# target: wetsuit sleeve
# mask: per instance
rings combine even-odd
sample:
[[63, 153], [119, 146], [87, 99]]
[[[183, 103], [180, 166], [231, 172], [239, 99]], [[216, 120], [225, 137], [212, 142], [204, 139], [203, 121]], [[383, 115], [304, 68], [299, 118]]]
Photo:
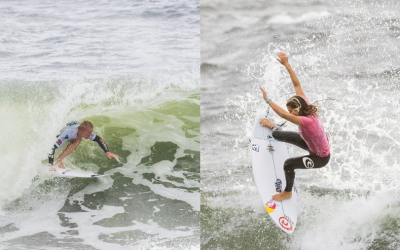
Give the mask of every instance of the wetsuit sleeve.
[[96, 141], [99, 145], [104, 151], [105, 153], [109, 152], [109, 150], [107, 146], [102, 138], [96, 135], [94, 139], [91, 141]]

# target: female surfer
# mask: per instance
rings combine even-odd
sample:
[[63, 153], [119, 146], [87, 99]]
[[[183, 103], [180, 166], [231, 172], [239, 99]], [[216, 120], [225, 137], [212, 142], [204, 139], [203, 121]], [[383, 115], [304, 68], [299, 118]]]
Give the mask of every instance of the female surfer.
[[299, 133], [290, 131], [284, 131], [271, 120], [264, 118], [260, 120], [260, 124], [273, 130], [272, 136], [277, 140], [295, 145], [309, 152], [309, 155], [287, 159], [284, 164], [284, 169], [286, 181], [286, 186], [284, 191], [271, 197], [277, 201], [282, 201], [291, 198], [293, 185], [295, 176], [295, 169], [301, 169], [320, 168], [324, 166], [329, 162], [330, 156], [330, 149], [329, 142], [322, 123], [319, 117], [317, 106], [309, 103], [302, 89], [299, 81], [289, 62], [286, 54], [281, 52], [276, 55], [279, 57], [278, 61], [285, 66], [291, 78], [296, 94], [287, 101], [286, 105], [289, 113], [275, 103], [269, 98], [264, 88], [260, 87], [263, 94], [263, 98], [278, 115], [286, 120], [298, 125]]

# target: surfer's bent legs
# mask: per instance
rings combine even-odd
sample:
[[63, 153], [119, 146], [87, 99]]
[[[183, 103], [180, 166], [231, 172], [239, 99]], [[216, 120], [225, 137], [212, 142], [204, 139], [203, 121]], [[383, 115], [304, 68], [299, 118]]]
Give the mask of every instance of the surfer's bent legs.
[[316, 155], [312, 154], [304, 156], [291, 158], [290, 158], [285, 161], [284, 166], [285, 176], [286, 180], [286, 184], [285, 191], [287, 192], [291, 192], [294, 183], [295, 175], [295, 169], [314, 169], [323, 167], [329, 162], [330, 158], [330, 153], [328, 156], [324, 157], [320, 157]]
[[[76, 138], [69, 141], [70, 142], [69, 144], [62, 153], [61, 153], [56, 162], [56, 164], [63, 160], [63, 159], [74, 151], [79, 145], [81, 141], [81, 138]], [[55, 146], [53, 146], [52, 151], [49, 155], [49, 165], [53, 165], [54, 163], [54, 158], [55, 150], [58, 148]]]
[[309, 155], [298, 157], [290, 158], [285, 161], [284, 166], [285, 176], [286, 180], [286, 184], [285, 191], [291, 193], [295, 177], [295, 169], [309, 169], [320, 168], [324, 166], [328, 163], [330, 158], [330, 154], [325, 157], [320, 157], [310, 152], [310, 151], [305, 141], [301, 138], [300, 134], [295, 132], [289, 131], [283, 131], [275, 130], [273, 132], [273, 136], [276, 140], [292, 144], [301, 148], [311, 153]]

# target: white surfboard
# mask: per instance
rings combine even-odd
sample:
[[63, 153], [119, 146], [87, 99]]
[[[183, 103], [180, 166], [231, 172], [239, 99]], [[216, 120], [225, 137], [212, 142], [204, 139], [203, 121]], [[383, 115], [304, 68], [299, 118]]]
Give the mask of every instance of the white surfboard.
[[104, 175], [95, 174], [90, 172], [85, 172], [77, 170], [66, 168], [64, 169], [60, 168], [56, 168], [56, 172], [61, 175], [71, 177], [76, 177], [89, 178], [102, 177], [106, 175]]
[[295, 185], [292, 190], [292, 198], [281, 202], [273, 201], [272, 196], [284, 190], [286, 186], [286, 182], [283, 167], [285, 161], [288, 157], [288, 151], [285, 143], [275, 140], [272, 136], [272, 130], [268, 128], [264, 127], [259, 124], [259, 120], [266, 117], [263, 115], [257, 115], [253, 132], [253, 136], [251, 140], [252, 160], [253, 174], [258, 191], [264, 206], [274, 222], [285, 232], [291, 234], [295, 229], [297, 221], [297, 191]]

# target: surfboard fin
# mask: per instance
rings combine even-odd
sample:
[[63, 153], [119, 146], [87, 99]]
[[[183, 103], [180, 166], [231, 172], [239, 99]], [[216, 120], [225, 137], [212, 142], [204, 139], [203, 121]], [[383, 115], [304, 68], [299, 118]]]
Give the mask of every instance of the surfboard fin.
[[284, 121], [284, 122], [280, 124], [276, 124], [273, 128], [273, 130], [282, 130], [282, 128], [286, 123], [288, 121]]
[[287, 121], [282, 122], [284, 123], [278, 124], [277, 125], [281, 127], [285, 125]]

